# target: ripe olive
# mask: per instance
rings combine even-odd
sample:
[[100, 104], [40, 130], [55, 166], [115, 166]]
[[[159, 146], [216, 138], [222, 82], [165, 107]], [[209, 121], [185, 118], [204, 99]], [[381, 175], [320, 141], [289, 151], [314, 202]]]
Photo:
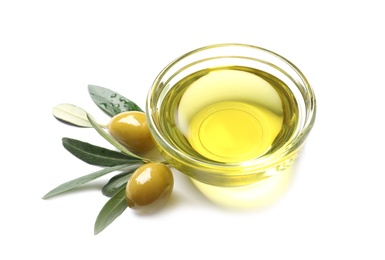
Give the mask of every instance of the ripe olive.
[[141, 153], [146, 152], [152, 149], [155, 145], [154, 141], [150, 132], [146, 119], [145, 113], [137, 111], [126, 111], [118, 114], [111, 118], [111, 119], [107, 126], [109, 133], [123, 145], [127, 147], [131, 151], [135, 153]]
[[151, 213], [159, 209], [167, 202], [171, 195], [173, 189], [174, 181], [172, 172], [169, 167], [161, 163], [150, 162], [138, 168], [131, 176], [127, 183], [126, 190], [126, 200], [129, 207], [140, 213]]

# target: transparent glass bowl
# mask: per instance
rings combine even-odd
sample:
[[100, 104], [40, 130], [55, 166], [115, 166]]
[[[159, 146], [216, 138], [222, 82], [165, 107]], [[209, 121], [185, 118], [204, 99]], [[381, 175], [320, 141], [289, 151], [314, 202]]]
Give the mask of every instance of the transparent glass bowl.
[[[316, 102], [314, 93], [308, 81], [298, 68], [289, 61], [276, 53], [259, 47], [243, 44], [218, 44], [197, 49], [183, 55], [173, 61], [162, 70], [156, 78], [148, 94], [146, 109], [147, 120], [158, 149], [165, 160], [176, 169], [190, 177], [199, 189], [210, 199], [220, 204], [252, 206], [267, 201], [266, 197], [277, 197], [270, 194], [278, 194], [277, 189], [282, 190], [290, 178], [292, 167], [304, 142], [314, 123], [316, 111]], [[242, 162], [230, 163], [223, 163], [195, 156], [174, 145], [169, 136], [161, 126], [159, 116], [161, 112], [163, 100], [167, 93], [182, 79], [196, 72], [208, 68], [223, 67], [226, 66], [239, 66], [257, 69], [265, 72], [279, 79], [289, 87], [297, 102], [298, 116], [298, 122], [290, 138], [285, 146], [263, 156]]]

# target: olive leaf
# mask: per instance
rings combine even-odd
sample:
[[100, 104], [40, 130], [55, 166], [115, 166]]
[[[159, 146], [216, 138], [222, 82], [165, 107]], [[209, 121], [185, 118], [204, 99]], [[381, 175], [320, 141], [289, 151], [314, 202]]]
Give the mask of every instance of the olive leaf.
[[124, 212], [127, 207], [127, 204], [125, 196], [125, 187], [123, 187], [111, 198], [108, 200], [99, 213], [95, 222], [94, 229], [94, 234], [96, 235], [102, 231], [108, 226], [118, 217]]
[[137, 104], [123, 96], [109, 89], [103, 87], [92, 85], [88, 85], [88, 90], [91, 97], [97, 106], [107, 114], [112, 117], [122, 112], [131, 111], [139, 111], [144, 112]]
[[87, 175], [85, 175], [67, 182], [63, 183], [47, 193], [47, 194], [43, 196], [43, 199], [45, 199], [59, 194], [74, 188], [103, 176], [111, 172], [120, 170], [130, 165], [126, 164], [125, 165], [121, 165], [110, 167], [105, 168]]
[[133, 172], [138, 168], [139, 168], [140, 165], [139, 165], [135, 168], [133, 168], [124, 172], [123, 172], [112, 177], [102, 189], [102, 193], [106, 196], [111, 197], [119, 190], [124, 186], [126, 185]]
[[92, 165], [103, 166], [113, 166], [131, 163], [139, 163], [143, 161], [141, 160], [127, 155], [122, 153], [97, 146], [81, 141], [69, 138], [62, 138], [62, 143], [65, 148], [72, 154], [79, 159], [83, 161]]
[[110, 135], [99, 126], [98, 125], [91, 115], [87, 113], [87, 117], [89, 121], [96, 131], [110, 143], [123, 153], [134, 158], [144, 161], [148, 161], [148, 160], [135, 154], [131, 152], [117, 141], [115, 138]]
[[71, 104], [65, 103], [57, 105], [53, 108], [52, 112], [55, 118], [64, 123], [66, 123], [74, 126], [90, 128], [92, 126], [89, 122], [86, 115], [86, 111], [85, 111], [81, 108]]

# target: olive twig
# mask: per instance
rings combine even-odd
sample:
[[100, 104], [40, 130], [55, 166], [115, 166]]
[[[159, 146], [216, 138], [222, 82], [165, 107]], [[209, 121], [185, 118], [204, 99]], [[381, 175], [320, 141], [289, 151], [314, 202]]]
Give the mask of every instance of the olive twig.
[[69, 138], [62, 138], [63, 147], [77, 158], [89, 164], [104, 167], [100, 170], [77, 178], [64, 183], [49, 191], [43, 198], [44, 199], [57, 195], [113, 172], [121, 171], [113, 177], [102, 187], [102, 193], [110, 198], [101, 210], [97, 217], [94, 228], [95, 235], [101, 232], [129, 207], [141, 213], [148, 213], [156, 211], [167, 202], [173, 190], [174, 180], [170, 164], [164, 160], [157, 161], [137, 155], [152, 151], [155, 147], [155, 142], [148, 127], [144, 111], [132, 101], [111, 90], [98, 86], [88, 85], [89, 93], [94, 102], [106, 113], [112, 117], [107, 124], [100, 124], [88, 113], [83, 109], [74, 105], [66, 103], [55, 106], [52, 111], [55, 118], [64, 123], [83, 128], [94, 128], [99, 134], [119, 151], [111, 150], [85, 142]]

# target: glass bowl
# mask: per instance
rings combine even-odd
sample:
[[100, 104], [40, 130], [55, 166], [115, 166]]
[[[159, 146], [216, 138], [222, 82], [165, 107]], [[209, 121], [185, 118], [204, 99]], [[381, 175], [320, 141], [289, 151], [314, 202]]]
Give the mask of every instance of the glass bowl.
[[211, 200], [222, 205], [240, 207], [250, 207], [264, 205], [274, 200], [282, 193], [291, 178], [293, 165], [314, 123], [316, 111], [316, 102], [313, 90], [305, 77], [298, 68], [285, 58], [269, 50], [255, 46], [243, 44], [217, 44], [200, 48], [187, 53], [174, 60], [163, 69], [156, 78], [148, 94], [146, 105], [146, 114], [151, 133], [162, 156], [171, 166], [190, 177], [194, 184]]

